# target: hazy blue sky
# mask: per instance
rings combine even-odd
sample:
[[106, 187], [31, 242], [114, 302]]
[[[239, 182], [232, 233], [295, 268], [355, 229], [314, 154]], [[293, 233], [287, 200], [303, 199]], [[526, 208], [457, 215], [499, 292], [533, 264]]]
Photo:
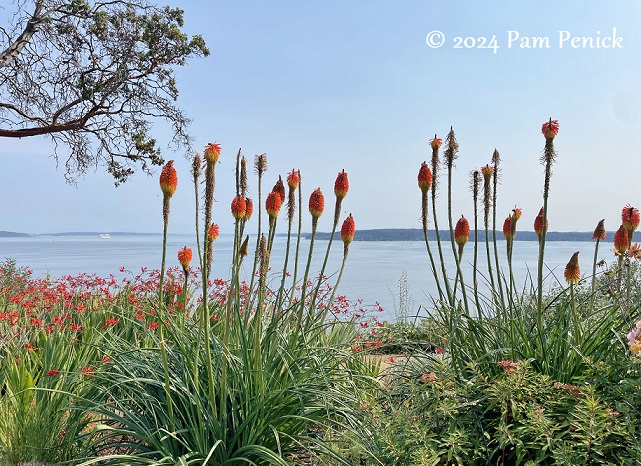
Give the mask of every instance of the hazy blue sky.
[[[637, 178], [641, 151], [641, 4], [635, 0], [611, 2], [582, 1], [342, 1], [207, 1], [183, 0], [170, 3], [185, 9], [186, 31], [203, 35], [212, 54], [179, 70], [180, 105], [194, 120], [191, 129], [197, 149], [214, 140], [222, 144], [214, 216], [223, 233], [232, 231], [231, 204], [235, 155], [239, 148], [252, 163], [255, 154], [268, 153], [269, 168], [264, 181], [268, 187], [293, 167], [301, 169], [305, 196], [319, 186], [327, 196], [328, 211], [333, 204], [333, 181], [342, 168], [349, 173], [351, 189], [343, 204], [345, 213], [353, 212], [358, 228], [419, 228], [420, 197], [415, 178], [422, 161], [430, 158], [428, 141], [435, 133], [444, 138], [452, 125], [461, 145], [454, 178], [454, 213], [473, 217], [468, 172], [489, 162], [495, 147], [501, 152], [503, 172], [498, 205], [500, 222], [516, 204], [524, 210], [519, 229], [532, 230], [532, 222], [542, 204], [543, 168], [538, 161], [545, 143], [539, 128], [550, 117], [560, 121], [560, 132], [555, 142], [559, 155], [553, 173], [549, 212], [551, 231], [593, 230], [598, 220], [605, 217], [608, 230], [617, 229], [624, 204], [641, 205], [641, 184]], [[157, 172], [152, 178], [140, 173], [118, 189], [100, 167], [73, 186], [65, 185], [63, 167], [56, 169], [51, 142], [45, 138], [0, 141], [0, 163], [4, 193], [0, 218], [0, 229], [33, 233], [60, 231], [162, 231], [161, 198]], [[158, 124], [155, 134], [163, 144], [163, 157], [176, 160], [180, 183], [171, 205], [170, 232], [190, 233], [193, 225], [193, 188], [189, 182], [189, 162], [182, 153], [172, 153], [165, 148], [165, 128]], [[614, 27], [623, 49], [573, 49], [569, 41], [559, 44], [560, 30], [575, 36], [611, 37]], [[454, 48], [454, 37], [490, 37], [495, 35], [499, 50]], [[517, 41], [508, 49], [508, 30], [525, 37], [549, 37], [549, 49], [521, 49]], [[432, 31], [441, 31], [447, 40], [441, 48], [429, 48], [425, 37]], [[330, 230], [331, 212], [321, 217], [320, 230]], [[250, 196], [256, 197], [255, 178], [251, 178]], [[439, 200], [444, 208], [446, 197], [442, 190]]]

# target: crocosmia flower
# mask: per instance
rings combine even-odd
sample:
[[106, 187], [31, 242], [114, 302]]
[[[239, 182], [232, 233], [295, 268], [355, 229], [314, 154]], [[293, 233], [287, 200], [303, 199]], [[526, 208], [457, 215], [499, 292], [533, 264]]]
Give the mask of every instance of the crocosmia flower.
[[570, 284], [577, 285], [579, 281], [581, 274], [578, 260], [579, 252], [575, 252], [566, 266], [564, 273], [564, 276], [569, 285]]
[[204, 153], [205, 160], [214, 163], [218, 162], [220, 156], [221, 148], [220, 144], [216, 143], [210, 143], [205, 146]]
[[343, 199], [347, 195], [349, 188], [348, 175], [343, 169], [338, 175], [335, 182], [334, 188], [335, 196], [339, 199]]
[[240, 220], [245, 218], [246, 208], [246, 201], [244, 197], [240, 196], [235, 196], [232, 202], [231, 207], [231, 211], [233, 216], [236, 220]]
[[351, 214], [344, 220], [341, 229], [341, 237], [344, 243], [348, 244], [352, 242], [355, 232], [355, 223], [353, 218]]
[[270, 217], [274, 218], [278, 216], [280, 209], [282, 205], [282, 200], [278, 192], [273, 191], [267, 196], [265, 206], [266, 206], [266, 210]]
[[541, 130], [546, 139], [554, 139], [558, 133], [559, 129], [559, 125], [558, 120], [550, 120], [544, 123]]
[[309, 204], [309, 209], [310, 213], [314, 218], [318, 218], [322, 215], [324, 208], [324, 197], [319, 187], [310, 195]]
[[418, 177], [418, 185], [422, 192], [426, 192], [430, 189], [432, 185], [433, 177], [432, 173], [426, 162], [423, 162], [419, 170]]
[[177, 173], [173, 165], [174, 161], [172, 159], [166, 163], [162, 169], [160, 177], [160, 187], [162, 191], [165, 196], [170, 197], [175, 193], [177, 186]]

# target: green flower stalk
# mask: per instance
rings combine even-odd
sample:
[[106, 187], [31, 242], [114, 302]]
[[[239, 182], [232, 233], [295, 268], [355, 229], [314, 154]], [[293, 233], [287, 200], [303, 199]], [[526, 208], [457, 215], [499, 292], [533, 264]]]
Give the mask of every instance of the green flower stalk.
[[[492, 293], [494, 296], [496, 290], [491, 260], [489, 237], [489, 221], [492, 203], [492, 184], [491, 184], [494, 172], [494, 167], [486, 164], [481, 170], [484, 182], [483, 185], [483, 207], [484, 219], [485, 241], [487, 261], [488, 271]], [[493, 238], [495, 235], [493, 232]]]
[[[258, 178], [258, 205], [262, 206], [262, 181], [264, 173], [267, 171], [267, 157], [265, 153], [255, 156], [254, 163], [254, 168]], [[260, 246], [258, 242], [256, 246], [250, 285], [250, 289], [253, 289], [253, 285], [259, 260], [260, 249], [259, 248]], [[262, 210], [258, 208], [258, 222], [257, 237], [261, 239], [262, 219]]]
[[[285, 292], [285, 284], [288, 268], [288, 262], [290, 253], [291, 235], [295, 212], [296, 210], [296, 198], [295, 193], [300, 181], [300, 174], [293, 169], [287, 176], [288, 192], [287, 212], [288, 222], [288, 229], [285, 256], [281, 281], [276, 303], [277, 308], [282, 304], [282, 300]], [[298, 253], [295, 257], [295, 262], [298, 263]], [[295, 288], [295, 279], [291, 287]]]
[[326, 308], [331, 310], [331, 305], [341, 280], [347, 258], [348, 257], [349, 247], [354, 238], [355, 232], [355, 223], [351, 213], [344, 221], [341, 228], [341, 238], [344, 244], [343, 259], [337, 280], [327, 304]]
[[430, 247], [428, 229], [428, 222], [429, 212], [428, 207], [429, 191], [432, 187], [433, 177], [429, 167], [426, 162], [423, 162], [420, 167], [417, 179], [419, 188], [421, 191], [421, 221], [424, 238], [430, 262], [431, 269], [437, 286], [440, 300], [444, 300], [444, 295], [440, 283], [440, 281], [435, 263]]
[[319, 216], [320, 217], [324, 210], [324, 197], [319, 187], [311, 195], [309, 201], [309, 211], [312, 217], [312, 228], [309, 251], [303, 280], [301, 296], [301, 301], [304, 301], [309, 273], [313, 252], [314, 243], [317, 230]]
[[477, 315], [479, 319], [482, 319], [482, 311], [478, 294], [478, 280], [477, 282], [478, 269], [478, 202], [481, 174], [479, 170], [475, 170], [470, 173], [471, 178], [470, 185], [473, 195], [474, 228], [473, 278], [473, 286], [475, 302], [477, 310]]
[[576, 311], [576, 306], [574, 292], [574, 286], [578, 284], [581, 274], [578, 259], [579, 253], [578, 251], [573, 254], [564, 271], [564, 276], [570, 287], [570, 294], [572, 315], [574, 327], [574, 340], [575, 344], [579, 344], [581, 342], [580, 327], [580, 323]]
[[174, 161], [171, 160], [166, 163], [161, 172], [159, 181], [161, 190], [163, 194], [163, 205], [162, 209], [163, 217], [163, 241], [159, 289], [159, 303], [161, 310], [164, 303], [164, 299], [163, 295], [164, 289], [164, 280], [166, 261], [166, 252], [167, 240], [168, 222], [170, 211], [170, 200], [176, 190], [178, 181], [176, 171], [173, 165]]
[[497, 213], [496, 209], [497, 205], [497, 195], [498, 183], [500, 176], [500, 169], [499, 167], [501, 159], [500, 154], [496, 148], [495, 149], [491, 158], [493, 172], [492, 177], [492, 229], [493, 245], [495, 260], [499, 293], [502, 309], [506, 309], [501, 278], [501, 268], [499, 264], [498, 248], [496, 235], [497, 227]]
[[216, 143], [209, 143], [205, 148], [204, 152], [205, 164], [205, 184], [204, 207], [204, 259], [201, 265], [204, 284], [209, 277], [211, 260], [211, 252], [210, 254], [211, 243], [206, 240], [207, 233], [207, 229], [211, 223], [211, 219], [214, 196], [215, 182], [215, 169], [220, 157], [220, 145]]

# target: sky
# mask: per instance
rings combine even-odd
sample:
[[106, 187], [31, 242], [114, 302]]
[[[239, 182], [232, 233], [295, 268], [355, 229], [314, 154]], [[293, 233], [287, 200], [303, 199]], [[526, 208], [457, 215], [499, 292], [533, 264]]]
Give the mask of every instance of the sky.
[[[548, 214], [551, 231], [592, 231], [602, 217], [609, 231], [617, 230], [624, 205], [641, 206], [641, 184], [637, 178], [641, 145], [641, 2], [628, 0], [604, 3], [595, 1], [376, 1], [249, 1], [168, 0], [185, 11], [185, 32], [202, 35], [212, 54], [176, 70], [180, 95], [177, 103], [193, 121], [189, 129], [198, 150], [210, 142], [221, 143], [213, 217], [224, 233], [234, 232], [229, 205], [234, 194], [234, 160], [239, 148], [252, 166], [255, 154], [267, 153], [268, 167], [264, 180], [267, 189], [294, 167], [301, 170], [304, 201], [317, 186], [326, 194], [327, 211], [318, 224], [321, 231], [331, 230], [334, 179], [341, 169], [349, 173], [350, 191], [343, 203], [343, 217], [352, 212], [358, 229], [387, 228], [420, 228], [420, 194], [416, 180], [420, 164], [431, 157], [429, 141], [435, 134], [444, 139], [452, 126], [461, 145], [452, 183], [452, 215], [473, 218], [469, 173], [489, 162], [495, 147], [500, 152], [502, 173], [497, 210], [500, 221], [517, 205], [524, 211], [518, 229], [530, 230], [541, 205], [544, 169], [539, 160], [545, 143], [540, 125], [551, 118], [559, 121], [560, 131], [554, 142], [559, 155], [553, 169]], [[74, 185], [65, 184], [64, 165], [56, 166], [51, 140], [43, 137], [0, 140], [0, 169], [4, 193], [0, 215], [0, 229], [34, 234], [63, 231], [162, 232], [162, 198], [158, 184], [159, 169], [150, 177], [141, 172], [117, 188], [101, 166], [91, 170]], [[166, 160], [174, 159], [180, 183], [172, 200], [169, 233], [192, 233], [194, 228], [194, 190], [189, 180], [190, 161], [185, 154], [167, 149], [167, 126], [159, 123], [153, 128]], [[443, 178], [438, 200], [440, 226], [444, 226], [447, 197]], [[584, 48], [583, 37], [591, 37], [593, 43], [613, 48]], [[257, 199], [256, 178], [251, 174], [249, 196]], [[477, 48], [484, 41], [499, 48]], [[279, 231], [286, 231], [286, 221], [280, 221]]]

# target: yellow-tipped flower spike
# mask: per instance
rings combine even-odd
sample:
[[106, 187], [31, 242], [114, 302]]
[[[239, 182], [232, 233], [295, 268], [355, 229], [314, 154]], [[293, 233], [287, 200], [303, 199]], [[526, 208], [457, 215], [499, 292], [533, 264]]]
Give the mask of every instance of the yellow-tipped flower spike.
[[341, 237], [344, 243], [348, 244], [352, 242], [355, 234], [355, 223], [351, 213], [344, 221], [341, 228]]
[[216, 143], [210, 143], [205, 146], [204, 153], [204, 157], [208, 162], [212, 162], [214, 163], [218, 162], [220, 156], [221, 148], [220, 144]]
[[207, 237], [209, 241], [214, 241], [218, 238], [219, 234], [219, 225], [212, 223], [208, 228], [207, 233]]
[[170, 197], [174, 194], [177, 188], [177, 174], [176, 170], [173, 165], [174, 161], [170, 159], [165, 165], [162, 169], [159, 182], [160, 182], [160, 187], [162, 191], [165, 196]]
[[253, 213], [253, 203], [251, 199], [251, 198], [246, 197], [245, 199], [245, 203], [246, 205], [244, 219], [248, 221], [251, 217]]
[[282, 205], [282, 201], [279, 193], [272, 190], [267, 197], [265, 205], [267, 213], [269, 214], [270, 218], [276, 218], [278, 215]]
[[348, 174], [343, 170], [338, 175], [335, 182], [334, 188], [335, 196], [339, 199], [343, 199], [347, 195], [349, 188]]
[[442, 143], [442, 139], [436, 137], [436, 134], [435, 137], [429, 141], [430, 145], [432, 149], [438, 149], [441, 147]]
[[559, 130], [559, 125], [558, 120], [552, 120], [550, 117], [549, 121], [544, 123], [541, 130], [542, 133], [546, 139], [554, 139], [557, 134], [558, 134]]
[[639, 209], [632, 207], [629, 203], [622, 210], [621, 216], [622, 218], [622, 224], [628, 234], [628, 240], [630, 241], [632, 237], [634, 232], [639, 225], [641, 219]]
[[470, 233], [469, 222], [463, 215], [457, 222], [455, 228], [454, 235], [456, 244], [462, 249], [462, 248], [468, 241]]
[[292, 189], [296, 189], [298, 186], [300, 182], [300, 171], [293, 170], [288, 174], [287, 179], [288, 186]]
[[564, 276], [569, 285], [570, 284], [577, 285], [580, 279], [581, 274], [578, 259], [579, 253], [577, 250], [572, 256], [566, 267], [564, 272]]
[[185, 246], [178, 251], [178, 260], [182, 267], [185, 272], [186, 274], [187, 272], [190, 264], [192, 260], [192, 249]]
[[233, 200], [232, 199], [231, 210], [232, 214], [235, 219], [238, 220], [244, 219], [246, 214], [246, 199], [241, 196], [235, 196]]
[[617, 231], [614, 236], [614, 250], [615, 254], [623, 254], [627, 251], [629, 244], [629, 238], [625, 228], [622, 224]]
[[428, 192], [432, 185], [433, 177], [432, 173], [429, 167], [425, 161], [421, 165], [418, 175], [418, 185], [422, 192]]

